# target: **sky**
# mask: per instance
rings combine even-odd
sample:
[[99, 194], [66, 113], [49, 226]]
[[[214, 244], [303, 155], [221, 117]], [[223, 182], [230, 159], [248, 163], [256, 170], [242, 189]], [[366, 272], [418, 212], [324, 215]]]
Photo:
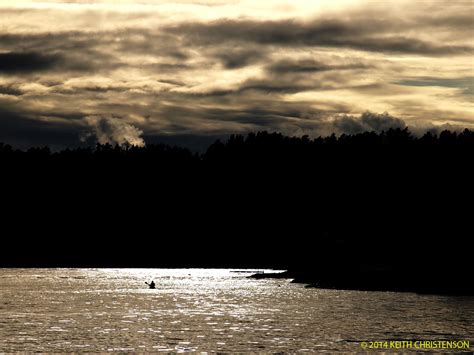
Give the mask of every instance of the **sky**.
[[387, 0], [371, 1], [339, 0], [198, 0], [194, 1], [134, 0], [57, 0], [53, 1], [17, 0], [0, 0], [0, 141], [20, 147], [39, 145], [62, 147], [99, 142], [142, 144], [161, 141], [174, 144], [199, 146], [219, 136], [265, 130], [291, 135], [323, 136], [408, 126], [415, 134], [430, 130], [474, 128], [474, 1]]

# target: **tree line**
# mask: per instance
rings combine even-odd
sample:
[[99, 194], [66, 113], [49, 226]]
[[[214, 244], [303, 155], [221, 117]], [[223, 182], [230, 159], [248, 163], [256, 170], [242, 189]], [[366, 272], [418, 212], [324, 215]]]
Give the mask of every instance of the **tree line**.
[[3, 239], [1, 256], [5, 265], [167, 266], [214, 266], [299, 268], [329, 265], [334, 269], [346, 270], [363, 264], [404, 265], [404, 270], [438, 270], [429, 274], [435, 279], [449, 266], [461, 275], [469, 259], [465, 246], [472, 238], [472, 218], [474, 143], [474, 131], [430, 133], [417, 137], [405, 129], [391, 129], [384, 132], [311, 138], [307, 136], [290, 137], [277, 133], [262, 132], [231, 136], [226, 141], [216, 141], [201, 155], [184, 148], [149, 144], [144, 147], [100, 145], [53, 152], [46, 147], [21, 151], [0, 143], [0, 179]]
[[393, 148], [401, 152], [407, 149], [414, 150], [425, 149], [434, 150], [438, 152], [455, 148], [470, 149], [474, 146], [474, 132], [468, 129], [461, 132], [445, 130], [438, 134], [429, 131], [418, 137], [412, 134], [407, 128], [403, 129], [397, 128], [377, 133], [372, 131], [350, 135], [344, 134], [337, 136], [333, 134], [326, 137], [319, 137], [312, 139], [306, 135], [299, 137], [291, 137], [278, 133], [270, 133], [266, 131], [250, 133], [246, 136], [239, 134], [232, 134], [227, 141], [218, 140], [209, 146], [206, 152], [201, 154], [192, 152], [186, 148], [161, 144], [150, 144], [142, 147], [123, 145], [98, 144], [94, 147], [67, 148], [57, 152], [52, 152], [49, 147], [32, 147], [25, 151], [14, 149], [11, 145], [0, 143], [0, 155], [3, 160], [10, 157], [18, 159], [34, 159], [51, 158], [59, 160], [90, 159], [145, 159], [171, 161], [190, 163], [197, 161], [220, 162], [244, 159], [252, 160], [258, 158], [284, 158], [290, 156], [299, 156], [307, 158], [314, 154], [327, 154], [348, 148], [351, 150], [356, 149], [379, 148], [388, 150]]

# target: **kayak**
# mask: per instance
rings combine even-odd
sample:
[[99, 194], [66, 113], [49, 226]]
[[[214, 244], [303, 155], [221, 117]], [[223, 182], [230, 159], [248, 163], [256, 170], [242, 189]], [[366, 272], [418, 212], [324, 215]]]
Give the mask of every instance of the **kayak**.
[[144, 282], [149, 286], [150, 289], [155, 289], [155, 284], [154, 283], [150, 284], [148, 282]]

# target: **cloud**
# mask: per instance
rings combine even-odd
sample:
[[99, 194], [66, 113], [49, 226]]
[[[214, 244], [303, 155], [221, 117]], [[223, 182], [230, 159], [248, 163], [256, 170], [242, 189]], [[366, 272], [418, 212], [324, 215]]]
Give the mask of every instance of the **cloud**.
[[55, 67], [62, 59], [59, 55], [46, 55], [34, 52], [8, 52], [6, 53], [0, 53], [0, 74], [34, 73], [51, 69]]
[[2, 118], [2, 139], [45, 144], [49, 140], [63, 144], [67, 137], [71, 145], [80, 144], [79, 136], [86, 128], [93, 139], [121, 143], [131, 140], [140, 143], [141, 137], [204, 136], [261, 130], [280, 131], [285, 134], [307, 134], [314, 135], [384, 129], [401, 123], [376, 114], [372, 120], [364, 111], [389, 112], [409, 124], [427, 128], [430, 122], [437, 126], [446, 123], [473, 126], [474, 120], [472, 100], [472, 22], [470, 18], [471, 3], [456, 1], [448, 5], [435, 1], [411, 2], [390, 1], [378, 2], [346, 2], [321, 0], [316, 7], [311, 2], [270, 0], [259, 3], [244, 1], [220, 2], [221, 6], [198, 6], [192, 1], [181, 2], [125, 0], [119, 5], [112, 0], [80, 1], [80, 7], [62, 0], [32, 4], [30, 0], [22, 1], [22, 5], [0, 0], [0, 101], [10, 110], [9, 119]]
[[14, 87], [10, 85], [0, 85], [0, 95], [20, 96], [24, 93], [23, 92]]
[[140, 147], [146, 145], [142, 137], [143, 131], [132, 125], [117, 118], [102, 118], [88, 117], [86, 121], [95, 131], [86, 133], [82, 138], [83, 140], [87, 140], [93, 133], [100, 144], [104, 144], [108, 143], [114, 145], [116, 144], [121, 145], [127, 144]]
[[17, 33], [0, 34], [0, 47], [8, 52], [0, 53], [0, 74], [20, 75], [57, 73], [82, 72], [90, 73], [100, 70], [108, 71], [118, 69], [121, 65], [120, 61], [115, 56], [115, 51], [110, 50], [114, 37], [114, 33], [103, 33], [101, 37], [96, 33], [89, 33], [78, 31], [68, 32], [36, 33], [21, 34]]
[[236, 69], [240, 68], [260, 62], [266, 58], [266, 54], [264, 50], [255, 48], [240, 48], [236, 49], [220, 49], [214, 52], [213, 56], [220, 61], [221, 61], [225, 69]]
[[225, 19], [209, 23], [199, 22], [192, 22], [166, 27], [164, 31], [182, 37], [188, 44], [213, 45], [227, 43], [240, 43], [245, 42], [262, 45], [275, 45], [289, 47], [324, 47], [347, 48], [372, 52], [381, 52], [411, 54], [418, 54], [432, 56], [444, 56], [456, 54], [468, 55], [473, 53], [473, 48], [465, 45], [450, 45], [443, 43], [430, 42], [416, 37], [401, 34], [392, 31], [393, 24], [388, 24], [381, 20], [364, 18], [344, 21], [339, 19], [320, 19], [310, 22], [291, 20], [267, 21]]
[[317, 87], [316, 84], [312, 85], [308, 85], [295, 83], [284, 82], [282, 81], [278, 82], [274, 82], [270, 80], [265, 79], [263, 80], [250, 80], [244, 83], [238, 90], [239, 92], [248, 91], [259, 91], [268, 94], [280, 94], [297, 93], [305, 91], [313, 90]]
[[425, 77], [417, 77], [401, 80], [395, 83], [399, 85], [421, 87], [428, 87], [435, 86], [453, 88], [459, 89], [460, 92], [464, 95], [470, 96], [474, 96], [474, 77], [454, 78], [447, 78]]
[[276, 62], [266, 67], [267, 71], [273, 74], [301, 73], [315, 73], [329, 71], [340, 71], [345, 70], [366, 69], [374, 67], [369, 65], [360, 63], [344, 64], [335, 65], [321, 62], [311, 59], [291, 60], [293, 59], [285, 59]]
[[351, 115], [344, 115], [335, 118], [332, 123], [334, 127], [343, 133], [350, 134], [355, 134], [370, 131], [374, 131], [379, 133], [382, 131], [386, 131], [391, 128], [399, 128], [404, 129], [407, 125], [403, 120], [392, 116], [387, 113], [378, 114], [366, 111], [359, 118]]

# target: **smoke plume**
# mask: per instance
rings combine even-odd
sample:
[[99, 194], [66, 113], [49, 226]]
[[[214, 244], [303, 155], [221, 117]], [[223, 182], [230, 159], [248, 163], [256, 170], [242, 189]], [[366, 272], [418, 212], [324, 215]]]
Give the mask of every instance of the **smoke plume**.
[[89, 132], [81, 139], [84, 140], [95, 135], [95, 136], [99, 144], [104, 144], [108, 143], [114, 145], [129, 145], [143, 147], [145, 143], [142, 137], [143, 131], [132, 125], [117, 118], [100, 118], [100, 119], [88, 117], [86, 120], [89, 125], [93, 127], [93, 132]]

